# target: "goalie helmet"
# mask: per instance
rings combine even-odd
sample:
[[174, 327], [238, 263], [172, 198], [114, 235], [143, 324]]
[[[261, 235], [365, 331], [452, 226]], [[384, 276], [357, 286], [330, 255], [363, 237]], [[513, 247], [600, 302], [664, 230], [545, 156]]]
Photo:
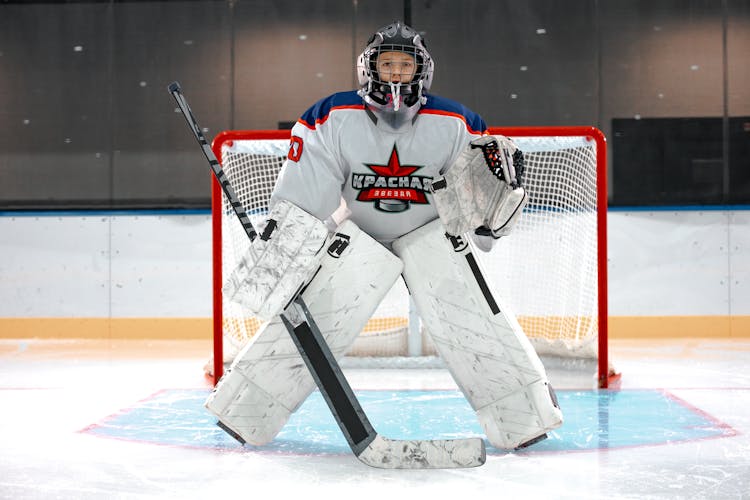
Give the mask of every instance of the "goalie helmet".
[[[429, 90], [433, 79], [434, 64], [422, 38], [415, 30], [399, 21], [377, 29], [358, 58], [357, 67], [357, 74], [360, 87], [359, 93], [372, 105], [383, 111], [397, 112], [418, 109], [417, 103], [423, 104], [426, 99], [422, 92]], [[379, 55], [386, 52], [403, 52], [412, 57], [415, 63], [414, 75], [406, 81], [394, 82], [379, 73], [378, 62]]]

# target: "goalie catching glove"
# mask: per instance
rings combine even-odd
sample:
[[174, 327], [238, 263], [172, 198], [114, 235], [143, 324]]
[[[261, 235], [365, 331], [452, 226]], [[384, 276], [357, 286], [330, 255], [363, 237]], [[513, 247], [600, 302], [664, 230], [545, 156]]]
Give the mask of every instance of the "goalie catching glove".
[[472, 141], [443, 176], [432, 182], [432, 189], [438, 213], [449, 235], [459, 236], [471, 230], [480, 235], [489, 235], [496, 239], [508, 234], [518, 219], [528, 199], [526, 192], [522, 186], [524, 162], [523, 153], [517, 149], [511, 140], [503, 136], [483, 136]]
[[295, 205], [285, 200], [280, 200], [270, 211], [267, 224], [261, 235], [252, 242], [249, 249], [238, 266], [232, 273], [224, 286], [224, 295], [263, 320], [268, 320], [281, 313], [305, 284], [313, 277], [319, 266], [328, 236], [328, 231], [324, 223]]

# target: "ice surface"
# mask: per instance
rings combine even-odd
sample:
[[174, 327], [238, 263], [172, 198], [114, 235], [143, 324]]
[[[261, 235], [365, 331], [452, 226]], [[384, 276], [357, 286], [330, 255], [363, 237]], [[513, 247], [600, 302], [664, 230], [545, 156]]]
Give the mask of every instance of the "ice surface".
[[[195, 405], [180, 406], [180, 402], [210, 389], [200, 370], [210, 350], [209, 342], [79, 342], [2, 340], [0, 350], [0, 498], [214, 498], [265, 495], [286, 499], [292, 495], [369, 498], [402, 497], [442, 498], [486, 495], [490, 498], [718, 498], [750, 498], [750, 341], [611, 342], [612, 357], [623, 374], [621, 392], [599, 393], [561, 390], [568, 402], [571, 427], [561, 429], [558, 437], [568, 444], [582, 428], [581, 443], [601, 438], [604, 431], [622, 441], [576, 449], [539, 444], [536, 451], [509, 454], [490, 449], [485, 466], [466, 470], [392, 471], [367, 468], [344, 450], [340, 453], [317, 442], [313, 434], [300, 451], [261, 451], [235, 446], [207, 446], [203, 441], [211, 422], [192, 417]], [[450, 431], [452, 417], [470, 425], [449, 375], [441, 370], [346, 370], [351, 385], [364, 396], [376, 427], [389, 418], [390, 405], [404, 405], [403, 432]], [[144, 413], [129, 424], [138, 428], [150, 423], [151, 439], [135, 439], [126, 435], [102, 435], [95, 432], [117, 422], [127, 428], [127, 416], [136, 409]], [[323, 419], [324, 406], [311, 399], [311, 415]], [[376, 422], [377, 406], [385, 407], [385, 419]], [[179, 437], [187, 443], [169, 443], [166, 435]], [[165, 422], [172, 424], [159, 437], [159, 426]], [[569, 404], [578, 397], [583, 403], [574, 407]], [[305, 436], [305, 429], [296, 429], [297, 436]], [[458, 412], [446, 417], [447, 408]], [[656, 428], [661, 438], [652, 440]]]

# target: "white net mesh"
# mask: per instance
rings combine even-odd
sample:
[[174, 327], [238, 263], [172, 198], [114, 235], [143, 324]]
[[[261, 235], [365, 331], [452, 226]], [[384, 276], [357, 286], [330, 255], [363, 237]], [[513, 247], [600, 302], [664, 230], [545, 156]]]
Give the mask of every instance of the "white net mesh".
[[[597, 354], [598, 324], [597, 263], [597, 142], [582, 136], [512, 137], [524, 154], [526, 161], [524, 184], [531, 199], [513, 234], [498, 241], [491, 252], [476, 254], [495, 289], [516, 314], [525, 332], [541, 355], [595, 358]], [[249, 139], [227, 141], [222, 147], [222, 162], [224, 170], [255, 226], [263, 221], [272, 189], [289, 147], [289, 140]], [[435, 351], [427, 335], [417, 325], [409, 324], [410, 313], [408, 295], [403, 282], [399, 280], [380, 306], [348, 354], [352, 356], [377, 356], [398, 358], [409, 354], [409, 335], [420, 337], [422, 355], [434, 355]], [[258, 328], [259, 323], [254, 317], [246, 317], [237, 305], [223, 301], [223, 333], [225, 362], [229, 361]], [[233, 270], [250, 243], [225, 197], [222, 208], [222, 272], [225, 277]]]
[[524, 153], [527, 165], [523, 183], [530, 195], [529, 203], [517, 226], [508, 238], [499, 240], [490, 254], [482, 256], [490, 280], [518, 317], [523, 328], [540, 354], [570, 355], [576, 357], [595, 357], [597, 352], [598, 314], [597, 271], [597, 196], [596, 143], [583, 138], [535, 137], [513, 139]]

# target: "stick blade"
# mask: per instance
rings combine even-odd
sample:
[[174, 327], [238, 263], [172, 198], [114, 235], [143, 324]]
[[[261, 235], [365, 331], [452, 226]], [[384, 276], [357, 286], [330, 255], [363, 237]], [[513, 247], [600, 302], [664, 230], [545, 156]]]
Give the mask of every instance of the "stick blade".
[[393, 440], [377, 435], [374, 440], [356, 457], [362, 462], [373, 467], [387, 469], [434, 469], [469, 468], [483, 465], [486, 460], [486, 452], [484, 441], [480, 438], [423, 441], [417, 440]]
[[181, 87], [179, 83], [176, 80], [168, 85], [168, 91], [171, 93], [178, 92], [176, 91], [181, 91]]

